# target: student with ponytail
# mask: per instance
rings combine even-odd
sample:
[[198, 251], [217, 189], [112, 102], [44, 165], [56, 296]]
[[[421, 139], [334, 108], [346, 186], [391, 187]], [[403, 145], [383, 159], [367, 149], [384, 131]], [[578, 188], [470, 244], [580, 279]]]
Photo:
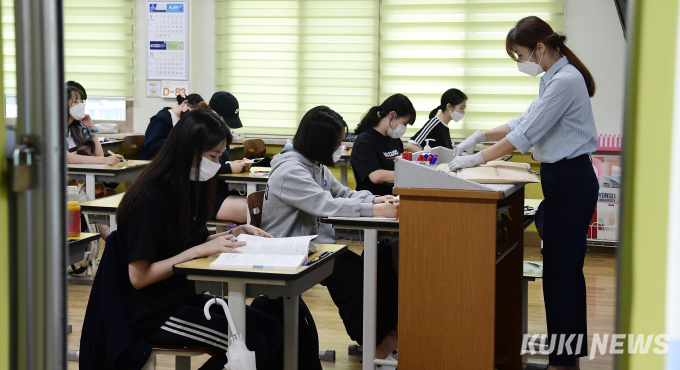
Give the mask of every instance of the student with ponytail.
[[370, 108], [355, 130], [357, 137], [353, 147], [350, 162], [356, 178], [357, 185], [356, 191], [365, 190], [378, 195], [391, 195], [394, 181], [394, 158], [400, 155], [405, 150], [401, 138], [406, 131], [406, 125], [412, 125], [416, 118], [416, 112], [411, 102], [405, 95], [395, 94], [386, 99], [381, 105]]
[[[532, 158], [541, 162], [542, 189], [544, 194], [543, 288], [548, 334], [550, 338], [576, 338], [562, 347], [556, 346], [549, 356], [550, 370], [579, 369], [579, 357], [587, 356], [587, 343], [586, 286], [583, 271], [587, 229], [597, 203], [599, 187], [589, 156], [597, 149], [598, 143], [590, 99], [595, 94], [595, 82], [587, 68], [565, 44], [567, 37], [555, 33], [549, 25], [538, 17], [532, 16], [521, 19], [506, 37], [506, 50], [509, 56], [517, 62], [519, 70], [534, 77], [546, 70], [540, 81], [538, 97], [521, 116], [505, 124], [485, 132], [478, 131], [457, 147], [457, 157], [448, 165], [452, 170], [475, 166], [503, 156], [516, 150], [524, 154], [532, 147]], [[481, 141], [499, 141], [491, 147], [473, 155], [475, 145]]]
[[161, 110], [155, 116], [151, 117], [150, 122], [146, 129], [141, 159], [146, 160], [152, 160], [160, 150], [168, 137], [171, 130], [177, 123], [182, 115], [189, 111], [196, 109], [199, 103], [204, 101], [202, 97], [198, 94], [190, 94], [185, 97], [181, 95], [177, 95], [177, 99], [178, 105], [172, 108], [166, 107]]
[[421, 151], [425, 146], [425, 139], [433, 139], [430, 143], [431, 148], [442, 146], [453, 150], [453, 148], [448, 125], [451, 120], [458, 122], [464, 117], [467, 100], [467, 96], [460, 90], [453, 88], [446, 91], [441, 98], [440, 105], [431, 111], [429, 115], [429, 121], [411, 138], [407, 144], [406, 149], [412, 152], [416, 152]]

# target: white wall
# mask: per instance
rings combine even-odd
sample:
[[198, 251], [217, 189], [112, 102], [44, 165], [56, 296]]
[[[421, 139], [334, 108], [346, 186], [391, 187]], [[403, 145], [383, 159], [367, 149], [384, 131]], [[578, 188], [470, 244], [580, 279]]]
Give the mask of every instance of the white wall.
[[[597, 91], [592, 100], [595, 120], [599, 134], [621, 134], [623, 127], [626, 47], [627, 46], [613, 0], [566, 0], [564, 33], [567, 37], [567, 44], [579, 57], [592, 73], [597, 85]], [[201, 94], [208, 101], [215, 91], [215, 0], [189, 0], [190, 24], [190, 91]], [[144, 133], [150, 118], [165, 106], [173, 106], [177, 103], [173, 99], [146, 98], [145, 47], [146, 43], [145, 24], [146, 0], [136, 0], [134, 27], [135, 58], [134, 131]]]
[[[194, 93], [199, 93], [207, 102], [215, 91], [215, 18], [214, 14], [215, 8], [215, 0], [188, 0], [190, 38], [189, 51], [190, 56], [189, 65], [189, 92]], [[136, 0], [134, 11], [134, 72], [135, 76], [133, 122], [134, 132], [139, 133], [144, 133], [151, 117], [164, 107], [177, 105], [176, 99], [146, 98], [146, 27], [145, 20], [146, 0]]]
[[623, 134], [625, 74], [626, 53], [627, 45], [613, 0], [565, 0], [565, 18], [564, 33], [567, 37], [567, 44], [588, 68], [595, 80], [597, 87], [596, 94], [591, 100], [598, 134]]

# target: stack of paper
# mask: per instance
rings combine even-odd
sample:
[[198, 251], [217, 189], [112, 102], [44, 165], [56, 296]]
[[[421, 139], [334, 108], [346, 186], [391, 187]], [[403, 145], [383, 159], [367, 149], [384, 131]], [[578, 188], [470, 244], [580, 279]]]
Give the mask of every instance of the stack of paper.
[[250, 235], [242, 234], [236, 240], [248, 242], [246, 246], [236, 248], [241, 253], [222, 253], [215, 261], [210, 264], [210, 268], [269, 269], [283, 269], [292, 270], [296, 269], [306, 261], [310, 248], [315, 249], [311, 242], [318, 235], [284, 238], [267, 238]]

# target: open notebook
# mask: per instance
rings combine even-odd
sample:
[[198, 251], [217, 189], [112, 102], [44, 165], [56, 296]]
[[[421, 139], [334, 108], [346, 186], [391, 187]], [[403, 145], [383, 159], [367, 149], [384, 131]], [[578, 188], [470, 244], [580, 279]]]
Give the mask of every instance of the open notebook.
[[309, 252], [316, 252], [317, 248], [310, 242], [318, 235], [283, 238], [267, 238], [244, 234], [240, 234], [236, 239], [240, 241], [246, 241], [247, 245], [236, 249], [241, 253], [222, 253], [215, 261], [210, 264], [210, 268], [267, 269], [283, 269], [292, 270], [296, 269], [306, 261]]

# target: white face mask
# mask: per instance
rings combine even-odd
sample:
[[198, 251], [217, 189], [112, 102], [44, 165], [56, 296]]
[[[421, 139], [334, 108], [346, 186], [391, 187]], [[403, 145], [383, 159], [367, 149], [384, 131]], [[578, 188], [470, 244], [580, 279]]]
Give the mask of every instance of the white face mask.
[[462, 119], [464, 118], [465, 114], [454, 110], [453, 109], [450, 113], [451, 117], [454, 122], [458, 122]]
[[343, 146], [339, 146], [335, 151], [332, 156], [333, 160], [334, 163], [339, 161], [341, 158], [343, 150]]
[[404, 125], [399, 124], [398, 117], [397, 115], [397, 127], [396, 129], [392, 129], [391, 124], [391, 119], [390, 122], [390, 126], [388, 130], [388, 136], [392, 138], [397, 139], [401, 138], [406, 132], [406, 126]]
[[76, 120], [80, 120], [84, 118], [85, 116], [85, 104], [81, 102], [72, 107], [69, 108], [69, 112], [72, 117]]
[[533, 50], [528, 61], [518, 61], [517, 63], [519, 71], [527, 74], [533, 77], [535, 77], [544, 71], [540, 64], [543, 54], [541, 56], [539, 63], [530, 62], [531, 56], [533, 56]]
[[192, 181], [206, 181], [212, 179], [221, 167], [221, 165], [203, 157], [202, 158], [200, 164], [200, 170], [192, 167], [190, 173], [190, 177]]

